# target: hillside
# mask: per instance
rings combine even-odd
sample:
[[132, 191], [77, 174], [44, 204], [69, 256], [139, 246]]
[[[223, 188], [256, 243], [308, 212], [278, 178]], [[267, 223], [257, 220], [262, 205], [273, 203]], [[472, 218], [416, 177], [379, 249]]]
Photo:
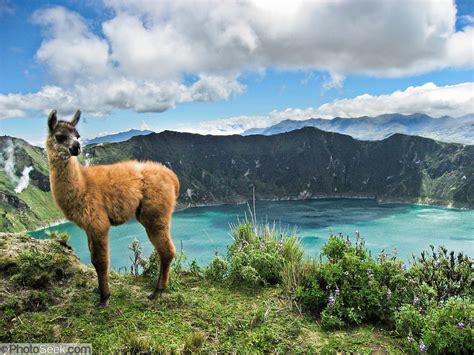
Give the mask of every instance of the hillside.
[[86, 147], [86, 153], [93, 164], [114, 162], [125, 159], [134, 159], [160, 161], [171, 167], [179, 176], [181, 183], [180, 201], [187, 205], [243, 201], [251, 196], [252, 186], [256, 187], [258, 199], [279, 199], [321, 197], [367, 197], [386, 200], [470, 207], [474, 207], [474, 146], [443, 143], [420, 137], [397, 134], [381, 141], [359, 141], [341, 134], [326, 132], [309, 127], [283, 134], [268, 136], [204, 136], [166, 131], [162, 133], [133, 138], [127, 142]]
[[469, 144], [474, 144], [474, 115], [469, 115], [457, 118], [446, 116], [435, 118], [425, 114], [418, 113], [410, 115], [392, 114], [386, 114], [373, 117], [342, 118], [338, 117], [331, 119], [312, 118], [305, 120], [285, 120], [269, 127], [251, 129], [243, 132], [243, 135], [261, 134], [266, 135], [270, 135], [288, 132], [306, 127], [315, 127], [327, 131], [335, 132], [349, 135], [357, 139], [368, 140], [378, 140], [386, 138], [396, 133], [417, 135], [446, 142]]
[[20, 231], [37, 227], [63, 218], [61, 212], [56, 208], [50, 192], [48, 164], [45, 151], [41, 148], [33, 146], [22, 139], [0, 136], [0, 231]]

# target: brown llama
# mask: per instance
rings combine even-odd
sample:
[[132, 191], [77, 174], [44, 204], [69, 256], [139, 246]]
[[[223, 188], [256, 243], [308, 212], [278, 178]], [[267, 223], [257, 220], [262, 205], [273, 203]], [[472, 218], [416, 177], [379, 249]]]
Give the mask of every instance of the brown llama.
[[179, 182], [177, 176], [169, 169], [161, 164], [154, 162], [127, 161], [108, 165], [82, 166], [77, 157], [80, 152], [79, 136], [76, 126], [80, 118], [80, 110], [76, 113], [71, 121], [58, 121], [56, 109], [49, 114], [48, 121], [49, 132], [46, 144], [50, 171], [51, 189], [55, 200], [67, 219], [75, 223], [86, 232], [92, 262], [97, 272], [100, 296], [99, 307], [107, 306], [110, 295], [108, 281], [109, 259], [109, 238], [108, 234], [110, 226], [123, 224], [134, 215], [145, 228], [148, 236], [160, 257], [160, 274], [155, 290], [148, 298], [152, 299], [159, 295], [168, 285], [170, 265], [175, 254], [175, 248], [170, 235], [170, 223], [179, 190]]

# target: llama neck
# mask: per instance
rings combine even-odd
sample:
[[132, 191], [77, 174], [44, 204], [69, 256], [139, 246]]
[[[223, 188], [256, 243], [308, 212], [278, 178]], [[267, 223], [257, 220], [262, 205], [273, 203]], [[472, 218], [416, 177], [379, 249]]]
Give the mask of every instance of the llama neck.
[[61, 209], [66, 210], [74, 204], [82, 200], [80, 197], [85, 192], [85, 181], [81, 165], [76, 157], [72, 156], [66, 159], [48, 152], [48, 157], [50, 169], [51, 187], [55, 199]]

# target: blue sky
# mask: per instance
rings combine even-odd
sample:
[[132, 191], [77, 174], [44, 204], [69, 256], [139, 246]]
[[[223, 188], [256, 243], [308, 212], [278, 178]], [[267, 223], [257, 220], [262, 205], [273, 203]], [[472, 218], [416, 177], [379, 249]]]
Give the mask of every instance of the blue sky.
[[[0, 133], [24, 138], [36, 144], [42, 143], [46, 134], [45, 113], [54, 108], [66, 115], [78, 108], [85, 112], [80, 129], [82, 136], [87, 137], [137, 128], [188, 130], [203, 133], [237, 133], [244, 128], [264, 126], [286, 118], [295, 118], [374, 115], [394, 111], [406, 113], [422, 108], [432, 116], [472, 114], [473, 81], [473, 31], [474, 9], [471, 1], [449, 2], [400, 1], [395, 8], [377, 1], [343, 2], [339, 4], [271, 1], [215, 4], [184, 1], [164, 2], [136, 1], [8, 1], [0, 1]], [[448, 106], [435, 104], [440, 96], [453, 103]]]

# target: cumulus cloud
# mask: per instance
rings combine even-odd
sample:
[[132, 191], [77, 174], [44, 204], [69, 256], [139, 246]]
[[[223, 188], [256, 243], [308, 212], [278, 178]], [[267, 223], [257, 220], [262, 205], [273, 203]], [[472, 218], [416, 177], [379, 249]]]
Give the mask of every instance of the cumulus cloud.
[[42, 111], [46, 112], [55, 107], [61, 114], [72, 114], [78, 107], [82, 110], [99, 116], [109, 114], [114, 110], [132, 110], [136, 112], [162, 112], [175, 106], [177, 102], [204, 101], [226, 99], [234, 95], [241, 94], [245, 89], [244, 85], [238, 82], [236, 78], [229, 78], [206, 76], [202, 76], [194, 83], [190, 85], [181, 84], [175, 81], [163, 81], [159, 82], [130, 80], [122, 77], [94, 82], [77, 83], [69, 89], [58, 86], [44, 86], [41, 91], [30, 94], [14, 94], [0, 95], [0, 118], [24, 117], [29, 110]]
[[[104, 32], [112, 44], [112, 57], [123, 65], [125, 70], [141, 75], [151, 68], [159, 68], [168, 73], [187, 71], [220, 71], [250, 69], [273, 66], [286, 69], [317, 68], [329, 71], [335, 77], [350, 73], [361, 73], [385, 76], [395, 76], [420, 73], [444, 67], [464, 65], [472, 65], [472, 35], [467, 28], [460, 32], [455, 32], [456, 8], [451, 0], [431, 2], [408, 0], [393, 2], [371, 0], [314, 2], [300, 1], [245, 1], [237, 2], [163, 1], [160, 5], [146, 0], [131, 1], [117, 0], [107, 0], [107, 5], [117, 13], [113, 19], [104, 23]], [[452, 50], [465, 55], [460, 59], [451, 54]], [[170, 57], [176, 57], [173, 62], [168, 61]]]
[[228, 134], [239, 134], [249, 129], [267, 127], [287, 119], [298, 120], [303, 120], [311, 118], [317, 118], [330, 119], [336, 117], [350, 117], [375, 116], [387, 113], [400, 113], [404, 114], [423, 113], [436, 117], [447, 115], [457, 117], [473, 113], [474, 91], [474, 83], [467, 82], [455, 85], [439, 86], [432, 83], [427, 83], [421, 86], [409, 87], [403, 91], [396, 91], [390, 94], [377, 96], [366, 94], [347, 99], [342, 99], [313, 108], [298, 109], [290, 108], [280, 111], [273, 111], [263, 116], [241, 116], [204, 122], [192, 127], [181, 126], [180, 130], [188, 132], [219, 135]]
[[84, 18], [77, 14], [62, 7], [54, 7], [36, 11], [33, 15], [32, 20], [43, 29], [44, 39], [36, 54], [38, 61], [48, 66], [53, 75], [59, 82], [67, 84], [72, 81], [83, 80], [89, 80], [106, 77], [109, 73], [109, 47], [107, 41], [93, 34]]
[[[62, 107], [76, 102], [86, 111], [97, 114], [125, 108], [141, 112], [160, 112], [184, 101], [225, 99], [243, 92], [245, 88], [238, 76], [245, 71], [262, 72], [269, 68], [284, 70], [317, 70], [329, 73], [329, 79], [324, 85], [323, 90], [341, 87], [345, 77], [351, 74], [360, 74], [387, 77], [413, 75], [450, 67], [472, 67], [474, 62], [473, 47], [474, 30], [470, 22], [460, 31], [455, 31], [456, 9], [453, 0], [425, 1], [411, 0], [389, 1], [368, 0], [318, 1], [309, 2], [301, 0], [286, 1], [256, 0], [230, 1], [164, 0], [159, 2], [144, 0], [105, 0], [105, 6], [111, 15], [95, 29], [80, 15], [61, 7], [45, 8], [34, 13], [33, 21], [43, 29], [44, 39], [36, 54], [37, 60], [49, 68], [52, 78], [50, 84], [38, 92], [27, 95], [0, 95], [0, 117], [15, 117], [25, 115], [28, 110], [51, 108], [55, 99], [50, 97], [51, 90], [56, 90], [64, 99]], [[197, 82], [186, 84], [183, 78], [190, 74], [199, 78]]]

